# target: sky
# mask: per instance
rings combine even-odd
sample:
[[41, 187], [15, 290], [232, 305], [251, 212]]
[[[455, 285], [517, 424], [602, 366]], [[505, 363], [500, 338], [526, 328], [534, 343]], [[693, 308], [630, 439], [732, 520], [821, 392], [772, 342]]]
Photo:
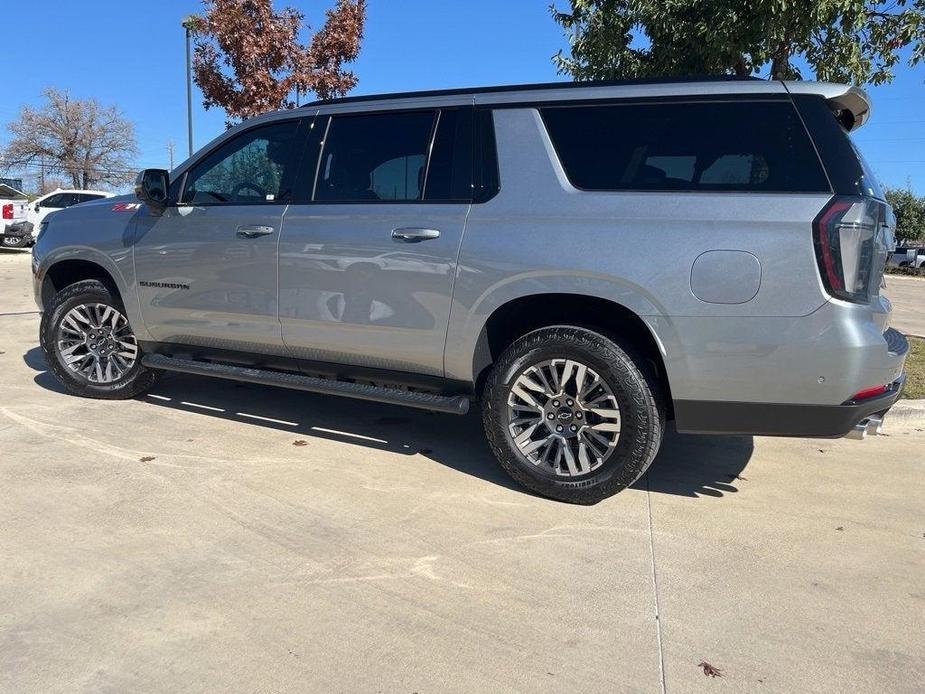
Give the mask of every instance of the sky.
[[[70, 91], [76, 97], [95, 97], [105, 105], [117, 105], [135, 125], [139, 148], [138, 167], [168, 167], [168, 142], [174, 142], [176, 165], [187, 156], [184, 31], [180, 25], [184, 16], [202, 11], [199, 0], [89, 0], [84, 2], [39, 0], [32, 3], [6, 3], [2, 14], [7, 27], [32, 27], [29, 40], [7, 54], [13, 68], [0, 72], [0, 125], [15, 119], [23, 104], [40, 105], [42, 89], [53, 87]], [[352, 67], [360, 79], [354, 94], [565, 80], [558, 74], [550, 57], [567, 45], [561, 30], [550, 17], [547, 0], [369, 0], [366, 33], [360, 57]], [[910, 69], [902, 66], [891, 85], [869, 88], [873, 101], [873, 118], [854, 137], [882, 182], [893, 187], [910, 184], [917, 193], [925, 195], [925, 66]], [[220, 109], [203, 110], [201, 95], [194, 84], [194, 147], [201, 147], [224, 129], [225, 115]], [[294, 6], [303, 12], [309, 25], [320, 26], [332, 0], [276, 0], [276, 7]], [[4, 126], [0, 131], [0, 144], [9, 137]]]

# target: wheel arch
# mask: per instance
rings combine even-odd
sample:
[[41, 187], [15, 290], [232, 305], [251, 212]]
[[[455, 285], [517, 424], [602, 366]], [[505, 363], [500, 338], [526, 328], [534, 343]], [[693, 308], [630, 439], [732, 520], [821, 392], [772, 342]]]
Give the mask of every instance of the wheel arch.
[[43, 307], [47, 308], [52, 298], [64, 288], [82, 280], [98, 280], [123, 299], [123, 294], [115, 278], [115, 274], [98, 262], [82, 258], [65, 258], [50, 264], [45, 271], [41, 287], [41, 299]]
[[480, 393], [490, 368], [507, 346], [520, 336], [539, 328], [555, 325], [572, 325], [592, 329], [620, 343], [648, 363], [663, 388], [666, 402], [671, 403], [669, 380], [665, 364], [664, 348], [650, 326], [635, 312], [623, 305], [607, 298], [572, 293], [548, 292], [517, 297], [498, 306], [487, 318], [480, 332], [472, 358], [472, 371], [476, 393]]

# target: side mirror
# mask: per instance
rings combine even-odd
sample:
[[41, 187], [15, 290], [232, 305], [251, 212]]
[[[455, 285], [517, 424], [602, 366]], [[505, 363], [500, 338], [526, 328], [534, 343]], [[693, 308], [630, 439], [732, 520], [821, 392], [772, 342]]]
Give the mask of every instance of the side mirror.
[[145, 169], [140, 172], [136, 178], [135, 193], [138, 199], [156, 210], [162, 210], [167, 206], [169, 182], [168, 171], [159, 169]]

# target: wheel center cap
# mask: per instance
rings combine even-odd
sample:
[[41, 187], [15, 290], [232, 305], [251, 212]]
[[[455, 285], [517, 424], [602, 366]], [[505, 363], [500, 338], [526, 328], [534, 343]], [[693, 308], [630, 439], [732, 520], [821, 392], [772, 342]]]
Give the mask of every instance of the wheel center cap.
[[563, 408], [558, 411], [557, 416], [558, 421], [566, 423], [572, 420], [573, 414], [571, 410], [567, 408]]

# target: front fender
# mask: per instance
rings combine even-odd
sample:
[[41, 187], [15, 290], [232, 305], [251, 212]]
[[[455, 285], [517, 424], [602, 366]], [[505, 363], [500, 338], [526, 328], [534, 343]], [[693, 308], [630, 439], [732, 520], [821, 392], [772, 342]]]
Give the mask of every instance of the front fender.
[[40, 236], [34, 249], [33, 264], [33, 288], [37, 305], [43, 309], [42, 293], [49, 271], [61, 262], [80, 261], [92, 264], [102, 269], [112, 280], [123, 301], [129, 321], [139, 339], [149, 339], [141, 314], [137, 296], [132, 246], [135, 223], [131, 215], [114, 214], [98, 215], [89, 215], [78, 206], [49, 216], [49, 227]]

